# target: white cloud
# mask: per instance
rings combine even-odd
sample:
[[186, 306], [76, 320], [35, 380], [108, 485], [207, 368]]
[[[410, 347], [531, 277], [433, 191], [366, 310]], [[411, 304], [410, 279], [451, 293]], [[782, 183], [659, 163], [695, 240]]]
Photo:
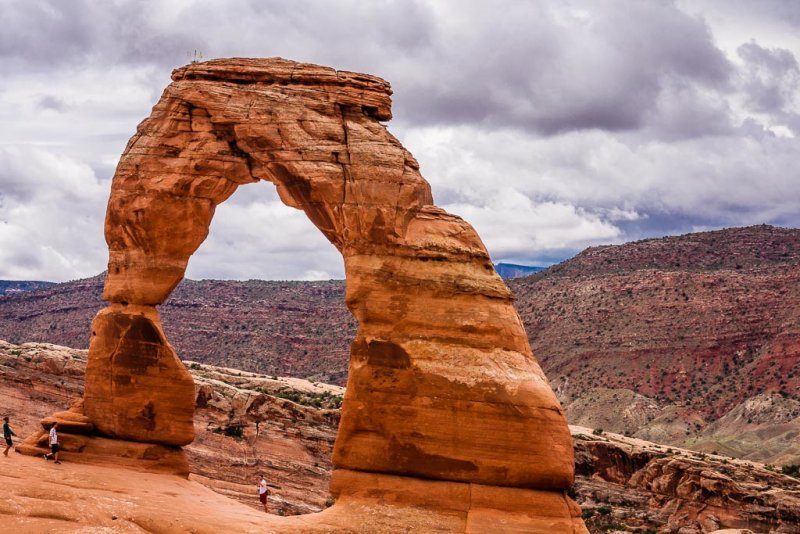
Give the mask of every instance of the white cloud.
[[[713, 219], [720, 225], [751, 224], [769, 221], [799, 224], [797, 208], [800, 203], [800, 173], [792, 162], [800, 159], [800, 144], [796, 139], [776, 137], [752, 124], [752, 134], [735, 130], [728, 134], [688, 140], [667, 141], [626, 136], [595, 130], [544, 137], [525, 136], [514, 130], [488, 131], [467, 126], [443, 128], [418, 128], [407, 131], [403, 141], [414, 153], [425, 153], [422, 170], [432, 184], [436, 200], [469, 219], [465, 206], [484, 206], [485, 199], [497, 199], [497, 189], [506, 188], [526, 197], [534, 206], [548, 202], [570, 206], [607, 224], [622, 221], [647, 223], [648, 216], [673, 218], [688, 227]], [[584, 246], [607, 235], [603, 226], [593, 226], [599, 233], [585, 236]], [[507, 234], [525, 230], [509, 217]], [[509, 204], [508, 214], [512, 211], [511, 199], [503, 197]]]
[[12, 147], [0, 147], [0, 274], [1, 279], [69, 280], [99, 273], [104, 269], [107, 260], [103, 235], [103, 221], [108, 192], [108, 184], [101, 183], [88, 165], [62, 155], [36, 148]]
[[611, 223], [564, 202], [535, 202], [520, 192], [510, 188], [502, 188], [484, 199], [482, 205], [468, 204], [445, 204], [444, 208], [463, 217], [472, 224], [482, 238], [494, 261], [500, 261], [515, 258], [525, 258], [533, 263], [542, 263], [553, 250], [574, 250], [592, 242], [612, 240], [620, 235], [621, 231]]
[[273, 185], [269, 183], [257, 183], [240, 187], [228, 201], [217, 207], [211, 226], [209, 236], [189, 261], [187, 277], [195, 279], [212, 278], [241, 279], [302, 279], [311, 280], [344, 278], [343, 260], [339, 253], [314, 226], [302, 211], [285, 206], [278, 198]]
[[[799, 11], [793, 1], [770, 0], [760, 3], [720, 0], [641, 2], [630, 0], [503, 2], [402, 0], [374, 2], [307, 0], [292, 2], [231, 0], [114, 2], [12, 0], [4, 4], [0, 49], [4, 70], [0, 93], [0, 278], [44, 278], [59, 280], [96, 274], [106, 266], [101, 224], [111, 175], [125, 143], [159, 97], [172, 68], [188, 61], [193, 48], [208, 56], [280, 56], [382, 75], [393, 83], [395, 120], [388, 126], [416, 156], [438, 202], [475, 225], [496, 260], [553, 261], [589, 244], [705, 228], [767, 222], [800, 227], [800, 140]], [[301, 213], [281, 205], [267, 183], [245, 188], [218, 209], [209, 238], [189, 264], [189, 276], [221, 278], [322, 278], [343, 276], [341, 257]]]

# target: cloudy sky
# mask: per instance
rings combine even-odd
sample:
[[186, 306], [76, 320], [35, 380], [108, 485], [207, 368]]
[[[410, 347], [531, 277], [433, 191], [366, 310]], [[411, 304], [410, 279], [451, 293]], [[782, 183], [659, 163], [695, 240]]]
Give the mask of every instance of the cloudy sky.
[[[108, 260], [101, 227], [112, 174], [127, 140], [160, 96], [172, 69], [188, 62], [195, 49], [205, 58], [278, 56], [379, 75], [393, 83], [395, 117], [388, 127], [420, 161], [422, 173], [432, 185], [436, 203], [474, 224], [495, 260], [538, 265], [560, 261], [587, 246], [708, 229], [764, 223], [800, 228], [800, 2], [793, 0], [626, 0], [545, 1], [181, 0], [0, 0], [0, 279], [70, 280], [100, 273]], [[326, 279], [343, 277], [341, 257], [301, 213], [281, 205], [269, 183], [243, 187], [217, 211], [209, 238], [190, 262], [190, 278]]]

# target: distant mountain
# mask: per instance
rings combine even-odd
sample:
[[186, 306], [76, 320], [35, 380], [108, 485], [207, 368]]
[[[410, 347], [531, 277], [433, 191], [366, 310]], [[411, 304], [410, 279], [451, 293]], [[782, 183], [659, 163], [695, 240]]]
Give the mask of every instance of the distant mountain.
[[510, 279], [522, 277], [530, 275], [544, 270], [544, 267], [522, 265], [506, 263], [499, 263], [495, 264], [495, 269], [500, 276], [505, 279]]
[[0, 298], [6, 295], [35, 290], [50, 287], [57, 284], [53, 282], [39, 281], [16, 281], [0, 280]]
[[[762, 225], [640, 241], [623, 245], [589, 248], [570, 260], [532, 276], [509, 282], [534, 351], [559, 395], [573, 425], [595, 426], [669, 444], [680, 444], [772, 461], [783, 457], [777, 440], [770, 442], [769, 455], [752, 438], [736, 443], [728, 429], [708, 426], [727, 414], [752, 412], [750, 399], [768, 398], [782, 404], [780, 420], [771, 421], [749, 415], [740, 427], [761, 437], [782, 435], [789, 428], [800, 428], [800, 408], [796, 409], [800, 388], [800, 231]], [[800, 450], [796, 446], [792, 458], [800, 461]], [[792, 444], [784, 440], [784, 451]]]
[[[247, 281], [183, 280], [160, 310], [166, 335], [182, 359], [275, 375], [299, 377], [345, 385], [350, 344], [355, 336], [356, 322], [344, 305], [344, 281], [297, 282], [293, 281]], [[0, 339], [14, 343], [31, 342], [47, 342], [83, 349], [88, 348], [91, 320], [105, 304], [102, 297], [105, 274], [90, 278], [56, 285], [35, 291], [15, 294], [0, 299]]]

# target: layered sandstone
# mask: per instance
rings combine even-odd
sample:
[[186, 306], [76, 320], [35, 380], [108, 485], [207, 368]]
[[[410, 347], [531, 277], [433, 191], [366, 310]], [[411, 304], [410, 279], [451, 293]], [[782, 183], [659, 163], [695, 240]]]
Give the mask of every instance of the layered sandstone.
[[589, 248], [570, 260], [531, 277], [510, 282], [532, 344], [548, 376], [555, 381], [569, 376], [565, 405], [572, 399], [599, 397], [591, 391], [597, 388], [626, 389], [642, 394], [662, 408], [673, 404], [711, 422], [757, 394], [778, 394], [799, 398], [800, 380], [800, 231], [762, 225], [633, 242], [622, 245]]
[[[529, 510], [551, 510], [524, 514], [532, 530], [569, 533], [583, 528], [576, 509], [563, 493], [573, 482], [572, 445], [563, 413], [531, 351], [522, 323], [476, 232], [465, 221], [434, 206], [429, 185], [420, 175], [417, 163], [380, 121], [391, 119], [389, 85], [379, 78], [282, 60], [231, 59], [190, 65], [173, 72], [173, 82], [128, 144], [114, 175], [106, 219], [109, 262], [104, 298], [112, 303], [93, 322], [85, 389], [85, 413], [100, 433], [113, 437], [169, 445], [184, 445], [192, 440], [192, 381], [164, 336], [155, 306], [162, 303], [182, 278], [190, 256], [205, 239], [215, 208], [240, 186], [260, 181], [272, 181], [284, 203], [302, 210], [343, 255], [347, 280], [345, 302], [359, 323], [352, 347], [347, 390], [332, 462], [342, 471], [335, 491], [347, 497], [391, 484], [385, 474], [419, 478], [421, 492], [400, 497], [398, 508], [436, 505], [424, 492], [437, 493], [437, 484], [457, 484], [470, 499], [457, 499], [464, 518], [457, 530], [468, 530], [468, 517], [505, 510], [512, 501]], [[325, 513], [343, 525], [342, 507]], [[366, 521], [366, 516], [353, 515], [349, 520]], [[388, 514], [384, 521], [404, 521]], [[557, 508], [542, 503], [561, 501]]]
[[[188, 462], [191, 472], [190, 478], [228, 497], [259, 509], [259, 504], [253, 493], [253, 473], [265, 473], [272, 492], [269, 504], [271, 513], [288, 516], [321, 511], [330, 497], [331, 456], [339, 417], [338, 405], [344, 392], [340, 387], [286, 377], [273, 377], [191, 363], [190, 368], [196, 389], [195, 441], [183, 448], [185, 459], [173, 449], [160, 445], [91, 437], [85, 427], [70, 427], [69, 421], [82, 421], [81, 416], [65, 409], [82, 399], [87, 352], [49, 344], [30, 343], [15, 345], [0, 341], [0, 396], [3, 400], [3, 415], [10, 415], [12, 428], [19, 437], [31, 436], [23, 442], [16, 441], [17, 451], [32, 453], [44, 465], [40, 455], [48, 449], [47, 434], [42, 427], [56, 419], [60, 422], [59, 435], [64, 448], [60, 456], [64, 464], [101, 465], [137, 470], [127, 475], [131, 479], [139, 477], [138, 472], [179, 473], [185, 477]], [[230, 429], [240, 429], [241, 433], [230, 433]], [[0, 513], [0, 527], [6, 526]]]
[[571, 427], [576, 441], [576, 498], [581, 504], [591, 532], [604, 532], [610, 530], [676, 532], [695, 534], [715, 532], [719, 529], [750, 529], [754, 532], [773, 533], [800, 533], [800, 480], [777, 472], [773, 466], [670, 447], [610, 433], [595, 436], [589, 428]]

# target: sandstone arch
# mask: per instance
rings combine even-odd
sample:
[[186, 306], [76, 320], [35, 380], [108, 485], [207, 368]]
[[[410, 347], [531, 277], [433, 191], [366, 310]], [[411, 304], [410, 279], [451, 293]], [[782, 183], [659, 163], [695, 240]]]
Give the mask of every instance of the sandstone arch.
[[[552, 532], [582, 529], [575, 507], [564, 495], [573, 478], [572, 443], [561, 408], [533, 356], [507, 287], [495, 272], [481, 240], [465, 221], [434, 206], [430, 189], [413, 158], [380, 122], [391, 119], [389, 84], [379, 78], [277, 59], [262, 60], [230, 59], [189, 65], [173, 72], [173, 81], [126, 147], [113, 180], [106, 221], [109, 262], [104, 298], [112, 303], [93, 322], [84, 404], [85, 413], [102, 434], [137, 441], [182, 445], [192, 441], [193, 386], [190, 377], [166, 341], [156, 309], [182, 278], [189, 258], [206, 237], [215, 206], [227, 199], [239, 185], [262, 180], [274, 183], [284, 203], [302, 210], [344, 256], [347, 280], [346, 303], [360, 325], [352, 347], [347, 392], [334, 453], [334, 490], [341, 495], [389, 484], [392, 475], [462, 484], [464, 488], [504, 486], [545, 490], [519, 494], [484, 493], [482, 507], [498, 509], [516, 499], [526, 503], [531, 520], [547, 520]], [[471, 510], [480, 492], [469, 490], [462, 496]]]

